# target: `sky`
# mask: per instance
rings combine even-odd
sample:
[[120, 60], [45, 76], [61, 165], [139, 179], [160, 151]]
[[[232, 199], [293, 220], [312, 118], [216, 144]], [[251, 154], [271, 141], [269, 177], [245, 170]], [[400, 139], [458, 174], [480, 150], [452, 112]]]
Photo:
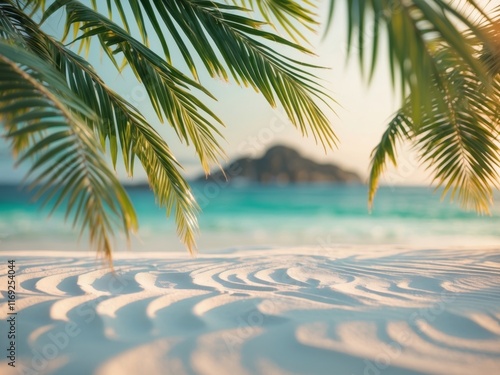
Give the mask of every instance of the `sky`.
[[[323, 79], [325, 88], [336, 101], [333, 105], [335, 113], [329, 113], [332, 127], [340, 141], [336, 148], [327, 152], [310, 137], [305, 139], [287, 120], [281, 111], [272, 109], [266, 101], [252, 89], [239, 87], [233, 82], [227, 82], [201, 75], [201, 82], [218, 98], [217, 102], [208, 100], [209, 107], [222, 119], [226, 126], [222, 131], [224, 139], [220, 141], [228, 160], [244, 155], [257, 157], [273, 144], [284, 144], [297, 148], [303, 155], [321, 162], [331, 162], [358, 173], [365, 179], [368, 175], [371, 152], [378, 142], [388, 122], [400, 103], [400, 98], [392, 89], [389, 76], [387, 60], [380, 58], [375, 77], [369, 86], [362, 77], [356, 55], [355, 46], [351, 58], [347, 60], [345, 9], [339, 7], [332, 26], [326, 35], [323, 27], [315, 34], [309, 34], [308, 39], [317, 57], [309, 61], [328, 68], [320, 71], [318, 75]], [[138, 108], [165, 138], [176, 156], [184, 167], [187, 176], [193, 176], [202, 172], [192, 147], [181, 144], [168, 124], [160, 124], [148, 102], [145, 89], [137, 83], [129, 70], [119, 75], [97, 50], [97, 42], [89, 55], [90, 61], [109, 85]], [[388, 185], [411, 185], [428, 184], [432, 181], [423, 167], [419, 167], [417, 157], [408, 146], [400, 150], [399, 169], [390, 168], [381, 183]], [[23, 177], [27, 166], [14, 168], [7, 145], [0, 139], [0, 182], [17, 182]], [[62, 26], [62, 16], [55, 15], [45, 27], [47, 33], [55, 35]], [[320, 20], [324, 26], [329, 1], [321, 1], [317, 12]], [[138, 168], [131, 183], [145, 181], [145, 174]], [[120, 167], [117, 172], [123, 181], [128, 180]], [[385, 58], [385, 46], [381, 44], [380, 56]], [[152, 38], [152, 48], [156, 49], [159, 44]]]

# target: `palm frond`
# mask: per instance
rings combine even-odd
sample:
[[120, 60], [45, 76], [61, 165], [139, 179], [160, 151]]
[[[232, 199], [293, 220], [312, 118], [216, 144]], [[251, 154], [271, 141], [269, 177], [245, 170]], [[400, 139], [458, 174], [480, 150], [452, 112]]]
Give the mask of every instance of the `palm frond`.
[[[436, 82], [428, 89], [432, 103], [431, 108], [422, 111], [421, 122], [416, 123], [411, 115], [412, 107], [408, 104], [402, 108], [396, 117], [391, 123], [376, 151], [375, 156], [387, 154], [395, 162], [392, 152], [398, 139], [386, 136], [395, 126], [404, 128], [411, 137], [405, 137], [419, 150], [421, 162], [431, 168], [438, 188], [442, 188], [444, 197], [449, 194], [452, 201], [457, 199], [464, 208], [475, 210], [479, 213], [488, 213], [493, 199], [493, 188], [499, 187], [500, 149], [498, 143], [498, 127], [500, 123], [500, 74], [491, 71], [490, 79], [486, 81], [479, 77], [454, 49], [444, 43], [440, 43], [435, 47], [433, 57], [436, 61], [439, 75], [448, 79]], [[369, 201], [373, 200], [382, 163], [388, 157], [374, 158], [372, 160], [372, 175], [370, 180]]]
[[[71, 89], [77, 92], [87, 92], [84, 100], [89, 103], [103, 121], [103, 124], [94, 123], [95, 129], [99, 135], [103, 146], [109, 141], [112, 160], [116, 164], [118, 145], [119, 140], [126, 169], [129, 175], [133, 175], [135, 156], [139, 159], [148, 177], [149, 183], [161, 207], [166, 207], [168, 216], [174, 208], [179, 237], [192, 254], [195, 250], [195, 243], [194, 236], [198, 228], [196, 216], [198, 209], [197, 205], [193, 198], [188, 184], [179, 172], [180, 166], [163, 139], [138, 110], [105, 85], [89, 64], [79, 56], [65, 49], [61, 45], [55, 44], [56, 50], [54, 54], [59, 62], [58, 68], [66, 73]], [[85, 90], [86, 85], [91, 85], [93, 90]]]
[[[97, 121], [96, 116], [68, 87], [63, 76], [50, 65], [33, 54], [19, 47], [0, 41], [0, 88], [3, 94], [0, 98], [0, 118], [6, 130], [6, 138], [12, 140], [13, 151], [19, 155], [19, 163], [29, 159], [34, 160], [28, 175], [31, 182], [31, 188], [36, 189], [36, 197], [44, 197], [44, 204], [50, 204], [55, 211], [62, 203], [67, 203], [66, 216], [74, 216], [73, 224], [81, 227], [81, 233], [88, 229], [89, 239], [109, 260], [111, 256], [111, 248], [110, 235], [118, 224], [126, 234], [137, 229], [137, 220], [129, 198], [120, 183], [108, 168], [102, 156], [102, 151], [86, 121]], [[27, 142], [19, 143], [15, 141], [22, 136]]]
[[192, 253], [195, 249], [194, 236], [197, 230], [196, 212], [198, 208], [192, 197], [189, 186], [178, 170], [179, 166], [166, 143], [139, 111], [107, 86], [87, 61], [39, 29], [37, 25], [17, 9], [11, 8], [9, 20], [19, 35], [31, 35], [26, 39], [27, 47], [38, 53], [47, 61], [51, 61], [54, 67], [63, 74], [71, 90], [83, 94], [80, 99], [95, 111], [99, 121], [89, 121], [101, 140], [102, 148], [109, 144], [113, 164], [116, 166], [118, 150], [121, 148], [125, 168], [129, 175], [133, 175], [135, 156], [139, 159], [148, 176], [150, 184], [160, 205], [167, 208], [168, 214], [174, 208], [179, 237]]
[[[142, 6], [145, 13], [152, 20], [153, 28], [160, 35], [165, 33], [165, 27], [183, 54], [184, 59], [196, 78], [197, 72], [190, 46], [211, 75], [227, 79], [230, 74], [239, 84], [250, 85], [261, 93], [272, 106], [282, 105], [290, 120], [305, 136], [310, 132], [325, 148], [335, 146], [336, 138], [330, 126], [328, 118], [316, 100], [325, 103], [328, 107], [333, 100], [324, 94], [312, 74], [304, 69], [314, 67], [289, 58], [277, 52], [273, 45], [288, 47], [307, 54], [308, 50], [279, 36], [259, 29], [265, 24], [242, 15], [244, 9], [222, 3], [193, 0], [180, 0], [172, 2], [129, 0], [131, 7]], [[45, 14], [45, 19], [64, 6], [68, 14], [66, 27], [68, 31], [72, 23], [85, 31], [78, 39], [88, 41], [93, 36], [97, 36], [110, 57], [122, 52], [127, 61], [138, 75], [145, 70], [134, 66], [134, 59], [138, 54], [149, 63], [154, 62], [159, 64], [159, 56], [155, 55], [152, 60], [148, 58], [152, 52], [130, 37], [126, 31], [73, 0], [61, 0], [54, 3]], [[186, 81], [186, 77], [179, 78], [179, 83], [194, 88], [194, 83]], [[151, 89], [150, 97], [156, 109], [158, 105]], [[144, 84], [148, 84], [147, 77], [142, 77]], [[169, 64], [169, 74], [173, 74], [173, 70]], [[150, 78], [150, 69], [145, 71]], [[195, 107], [199, 107], [201, 103], [196, 103]], [[168, 45], [165, 40], [161, 45]]]
[[[412, 115], [416, 123], [420, 122], [423, 111], [432, 108], [433, 104], [429, 96], [429, 87], [444, 84], [438, 72], [439, 64], [434, 58], [433, 46], [436, 40], [442, 40], [461, 57], [479, 77], [486, 78], [486, 68], [475, 56], [475, 51], [469, 40], [460, 29], [460, 25], [464, 26], [478, 37], [486, 40], [478, 23], [473, 22], [467, 12], [458, 10], [458, 5], [445, 0], [411, 0], [407, 1], [347, 0], [348, 35], [347, 40], [348, 50], [356, 44], [352, 41], [357, 37], [358, 54], [361, 66], [364, 67], [368, 58], [371, 80], [377, 64], [381, 36], [385, 34], [388, 42], [390, 65], [393, 84], [399, 81], [401, 92], [404, 98], [410, 92]], [[486, 18], [487, 17], [474, 0], [467, 0], [471, 7]], [[331, 0], [330, 17], [331, 22], [338, 1]], [[374, 26], [369, 31], [365, 27], [370, 23]], [[372, 51], [364, 51], [367, 44]]]
[[83, 33], [78, 39], [87, 39], [97, 35], [103, 47], [114, 61], [115, 55], [122, 54], [136, 75], [139, 81], [143, 83], [156, 113], [161, 122], [166, 118], [173, 127], [180, 139], [189, 144], [193, 144], [205, 171], [209, 171], [211, 165], [217, 164], [219, 158], [223, 153], [215, 136], [221, 134], [214, 123], [222, 124], [220, 119], [191, 91], [195, 90], [210, 97], [210, 93], [199, 84], [182, 73], [134, 38], [123, 29], [100, 14], [76, 1], [69, 0], [57, 2], [50, 6], [44, 14], [45, 19], [64, 4], [67, 14], [67, 20], [66, 27], [69, 28], [73, 23], [80, 24]]
[[[449, 108], [445, 111], [435, 102], [431, 112], [425, 114], [422, 123], [418, 126], [417, 146], [420, 150], [422, 161], [433, 169], [435, 182], [443, 189], [443, 197], [449, 193], [452, 200], [457, 199], [466, 209], [474, 209], [480, 213], [488, 213], [493, 199], [492, 187], [499, 187], [499, 176], [497, 171], [500, 166], [500, 158], [498, 142], [498, 128], [500, 117], [500, 82], [497, 76], [494, 80], [491, 88], [473, 72], [445, 47], [437, 56], [446, 62], [449, 80], [441, 92]], [[453, 66], [451, 60], [457, 64]]]

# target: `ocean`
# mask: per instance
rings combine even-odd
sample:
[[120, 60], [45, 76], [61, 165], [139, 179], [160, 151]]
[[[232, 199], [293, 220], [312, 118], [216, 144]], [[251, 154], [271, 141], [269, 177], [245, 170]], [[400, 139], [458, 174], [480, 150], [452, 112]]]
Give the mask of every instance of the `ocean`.
[[[480, 216], [475, 213], [462, 210], [458, 204], [452, 204], [447, 199], [441, 201], [440, 193], [426, 187], [380, 187], [371, 213], [367, 208], [367, 187], [361, 186], [315, 185], [262, 186], [254, 185], [222, 185], [193, 183], [193, 189], [203, 211], [199, 214], [200, 234], [197, 241], [200, 253], [245, 248], [302, 247], [323, 248], [353, 245], [394, 245], [428, 247], [500, 245], [500, 203], [494, 205], [491, 216]], [[88, 250], [86, 238], [78, 239], [78, 232], [72, 229], [70, 223], [64, 223], [64, 212], [56, 212], [49, 218], [46, 210], [31, 202], [29, 194], [14, 186], [0, 186], [0, 250]], [[153, 194], [148, 189], [130, 188], [129, 193], [137, 211], [140, 227], [139, 232], [128, 248], [122, 236], [118, 236], [115, 246], [116, 251], [128, 250], [139, 251], [185, 251], [176, 236], [173, 218], [167, 218], [164, 210], [156, 206]]]

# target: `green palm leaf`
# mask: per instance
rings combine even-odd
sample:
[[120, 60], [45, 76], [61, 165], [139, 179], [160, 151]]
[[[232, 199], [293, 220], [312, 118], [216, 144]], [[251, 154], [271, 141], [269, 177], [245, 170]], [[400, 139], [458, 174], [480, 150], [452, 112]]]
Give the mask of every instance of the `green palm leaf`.
[[149, 178], [150, 184], [160, 205], [166, 207], [169, 214], [171, 210], [175, 210], [176, 219], [179, 236], [192, 253], [195, 249], [194, 235], [197, 230], [196, 213], [198, 209], [187, 183], [178, 170], [179, 166], [166, 143], [136, 108], [122, 98], [106, 85], [87, 61], [47, 35], [42, 30], [20, 11], [12, 7], [8, 9], [10, 24], [19, 35], [32, 35], [25, 41], [28, 47], [36, 51], [57, 68], [66, 78], [71, 91], [85, 94], [80, 98], [96, 112], [99, 121], [89, 121], [99, 135], [103, 149], [109, 141], [113, 164], [116, 165], [118, 149], [121, 148], [125, 167], [129, 175], [133, 175], [135, 156], [139, 159]]
[[161, 121], [166, 118], [176, 131], [180, 139], [188, 143], [192, 142], [204, 168], [208, 172], [212, 164], [217, 163], [219, 158], [223, 153], [215, 137], [221, 134], [212, 122], [221, 123], [215, 114], [190, 91], [195, 90], [210, 95], [203, 87], [180, 72], [141, 43], [132, 37], [123, 29], [100, 14], [76, 1], [68, 0], [55, 2], [44, 14], [44, 18], [48, 17], [64, 4], [67, 14], [67, 31], [73, 23], [80, 25], [83, 33], [78, 39], [82, 40], [97, 36], [110, 57], [116, 62], [115, 55], [122, 54], [136, 75], [139, 81], [143, 83], [156, 113]]
[[[239, 84], [250, 85], [261, 93], [272, 106], [281, 104], [293, 124], [299, 128], [304, 135], [311, 133], [325, 148], [335, 146], [336, 138], [330, 126], [328, 118], [316, 101], [324, 102], [328, 107], [331, 99], [322, 93], [322, 88], [316, 82], [312, 74], [303, 69], [304, 66], [313, 67], [279, 54], [272, 46], [274, 44], [295, 49], [303, 53], [310, 53], [307, 49], [269, 32], [258, 29], [265, 24], [242, 15], [243, 8], [220, 3], [197, 0], [181, 0], [168, 2], [156, 0], [128, 0], [132, 9], [137, 9], [141, 16], [135, 15], [135, 19], [139, 19], [138, 28], [142, 30], [141, 21], [144, 12], [152, 22], [153, 29], [161, 39], [166, 29], [182, 53], [185, 61], [196, 79], [198, 75], [194, 57], [190, 49], [195, 51], [210, 75], [228, 79], [230, 74]], [[122, 29], [108, 20], [73, 0], [60, 0], [50, 6], [44, 16], [45, 20], [57, 10], [65, 7], [68, 14], [66, 28], [69, 33], [70, 24], [86, 31], [78, 38], [88, 44], [91, 36], [97, 36], [110, 57], [114, 60], [114, 56], [120, 51], [136, 73], [140, 74], [144, 70], [134, 67], [134, 57], [139, 54], [149, 62], [158, 62], [159, 56], [150, 59], [152, 52], [139, 42], [135, 41]], [[194, 83], [188, 81], [186, 77], [179, 78], [179, 84], [195, 87]], [[162, 43], [167, 59], [170, 55], [166, 38]], [[158, 103], [150, 89], [150, 98], [156, 109]], [[142, 39], [147, 39], [146, 31], [141, 31]], [[141, 77], [147, 88], [148, 81]], [[198, 108], [202, 103], [195, 103]], [[174, 71], [170, 67], [170, 75]]]
[[497, 170], [500, 166], [500, 150], [497, 143], [500, 108], [500, 99], [499, 82], [496, 78], [492, 88], [488, 88], [483, 81], [478, 79], [476, 75], [462, 65], [458, 64], [453, 72], [447, 71], [451, 79], [441, 92], [449, 106], [447, 111], [441, 111], [439, 105], [435, 104], [434, 110], [425, 115], [418, 129], [417, 146], [421, 151], [423, 162], [431, 166], [434, 172], [434, 179], [443, 190], [443, 196], [449, 192], [452, 200], [456, 198], [465, 208], [471, 208], [481, 213], [488, 213], [493, 199], [492, 187], [499, 188], [498, 180], [499, 176]]
[[[109, 260], [111, 256], [111, 244], [109, 236], [118, 224], [126, 234], [137, 229], [137, 223], [135, 213], [126, 193], [114, 175], [107, 167], [98, 144], [86, 121], [96, 121], [96, 116], [68, 87], [63, 76], [43, 60], [21, 48], [0, 41], [0, 88], [3, 94], [0, 98], [0, 119], [6, 130], [6, 138], [12, 140], [13, 151], [19, 155], [19, 163], [31, 158], [34, 162], [27, 176], [31, 179], [31, 187], [36, 189], [38, 197], [44, 196], [44, 204], [52, 204], [52, 210], [57, 209], [63, 202], [67, 203], [66, 216], [73, 215], [75, 224], [82, 228], [81, 234], [87, 229], [91, 241]], [[15, 142], [22, 137], [25, 142]]]
[[[346, 0], [347, 8], [348, 32], [347, 43], [349, 51], [355, 44], [353, 40], [357, 39], [358, 54], [361, 67], [369, 65], [371, 78], [376, 68], [381, 36], [385, 36], [388, 42], [390, 66], [393, 84], [400, 83], [401, 91], [404, 98], [409, 93], [412, 117], [416, 123], [420, 122], [422, 113], [432, 108], [434, 104], [429, 96], [429, 87], [445, 83], [439, 72], [439, 63], [435, 60], [433, 49], [436, 41], [443, 41], [458, 54], [463, 61], [482, 79], [486, 79], [486, 68], [474, 55], [475, 51], [470, 41], [460, 29], [461, 25], [485, 42], [486, 38], [478, 24], [474, 22], [468, 12], [459, 9], [457, 4], [446, 0], [417, 0], [401, 1], [379, 0]], [[486, 17], [482, 9], [472, 0], [467, 0], [470, 8]], [[331, 23], [338, 0], [331, 0], [330, 17]], [[369, 46], [372, 51], [365, 51], [365, 45]], [[368, 23], [373, 24], [370, 29], [365, 28]]]
[[[369, 199], [372, 202], [380, 174], [387, 157], [396, 162], [393, 150], [400, 137], [387, 137], [387, 133], [394, 134], [398, 131], [404, 131], [405, 138], [413, 143], [420, 153], [421, 161], [433, 170], [434, 179], [438, 187], [443, 187], [443, 197], [449, 193], [452, 200], [457, 199], [466, 209], [474, 209], [480, 213], [488, 213], [493, 197], [493, 188], [498, 187], [500, 160], [499, 147], [497, 142], [500, 119], [500, 75], [495, 71], [490, 69], [490, 76], [487, 81], [483, 80], [454, 49], [442, 41], [434, 49], [433, 58], [435, 59], [438, 75], [443, 78], [439, 82], [435, 81], [428, 90], [432, 103], [430, 110], [422, 111], [421, 121], [417, 124], [411, 115], [412, 108], [409, 104], [402, 108], [396, 117], [390, 124], [382, 140], [374, 151], [371, 167]], [[483, 43], [475, 38], [471, 38], [471, 43], [478, 46]]]

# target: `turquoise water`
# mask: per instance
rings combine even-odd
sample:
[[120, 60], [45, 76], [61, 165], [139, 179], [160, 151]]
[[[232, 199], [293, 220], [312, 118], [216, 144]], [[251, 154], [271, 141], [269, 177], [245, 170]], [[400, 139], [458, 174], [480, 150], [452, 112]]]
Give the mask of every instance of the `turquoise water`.
[[[366, 186], [299, 185], [293, 186], [220, 186], [213, 183], [208, 185], [194, 184], [193, 189], [203, 210], [199, 217], [201, 232], [198, 242], [200, 250], [218, 250], [247, 247], [300, 246], [314, 246], [325, 247], [346, 244], [395, 244], [420, 246], [491, 245], [500, 245], [500, 205], [494, 205], [491, 216], [479, 216], [472, 212], [465, 212], [457, 205], [441, 201], [439, 195], [430, 188], [418, 187], [383, 187], [379, 190], [372, 213], [368, 212]], [[86, 241], [78, 242], [76, 232], [72, 230], [70, 224], [64, 224], [63, 213], [57, 212], [47, 219], [47, 211], [30, 202], [30, 196], [13, 186], [0, 186], [0, 249], [87, 249]], [[175, 228], [172, 219], [167, 219], [164, 211], [155, 205], [153, 195], [149, 190], [135, 188], [128, 190], [136, 208], [140, 223], [139, 237], [132, 242], [132, 248], [139, 251], [174, 250], [184, 250], [175, 235]], [[119, 239], [116, 245], [118, 249], [126, 248], [123, 241]]]

